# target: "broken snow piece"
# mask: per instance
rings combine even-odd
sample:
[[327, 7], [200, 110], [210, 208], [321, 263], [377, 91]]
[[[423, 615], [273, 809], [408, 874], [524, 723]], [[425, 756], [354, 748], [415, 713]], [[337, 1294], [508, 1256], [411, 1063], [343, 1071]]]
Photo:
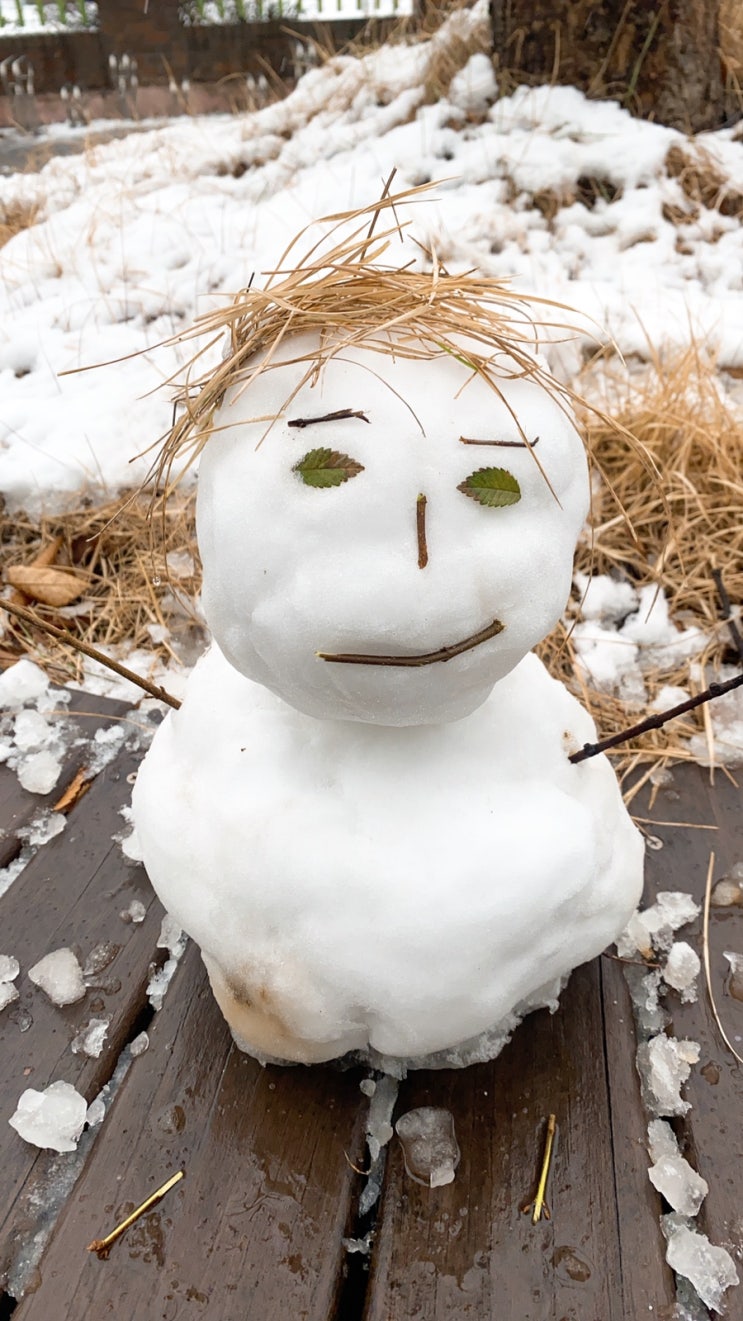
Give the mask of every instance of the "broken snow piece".
[[700, 959], [692, 947], [685, 940], [673, 943], [662, 972], [663, 979], [667, 985], [678, 991], [682, 1002], [694, 1002], [697, 998], [696, 982], [701, 966]]
[[146, 1052], [149, 1048], [150, 1042], [148, 1032], [142, 1031], [137, 1037], [132, 1040], [129, 1048], [131, 1056], [136, 1058]]
[[13, 740], [19, 751], [24, 752], [36, 751], [46, 743], [52, 733], [50, 725], [44, 715], [33, 709], [21, 709], [15, 717], [13, 732]]
[[15, 957], [6, 955], [0, 955], [0, 984], [5, 984], [14, 981], [18, 976], [20, 969], [18, 961]]
[[83, 1054], [91, 1058], [99, 1058], [102, 1052], [111, 1019], [111, 1014], [104, 1017], [91, 1018], [72, 1040], [71, 1045], [72, 1052], [76, 1054]]
[[52, 1003], [60, 1007], [75, 1003], [85, 996], [86, 989], [81, 967], [72, 950], [68, 948], [63, 948], [47, 954], [29, 970], [28, 975], [31, 981], [47, 994]]
[[359, 1085], [360, 1091], [368, 1097], [372, 1097], [376, 1090], [376, 1082], [371, 1078], [365, 1078], [360, 1081]]
[[453, 1181], [460, 1158], [460, 1152], [455, 1135], [454, 1120], [450, 1111], [436, 1107], [421, 1107], [410, 1111], [400, 1117], [394, 1127], [402, 1145], [406, 1172], [417, 1182], [431, 1188], [445, 1185]]
[[146, 909], [144, 904], [138, 900], [133, 900], [127, 908], [119, 913], [121, 920], [127, 923], [139, 924], [143, 922], [146, 916]]
[[57, 783], [62, 767], [62, 762], [47, 749], [42, 749], [26, 758], [18, 767], [18, 778], [22, 787], [29, 792], [41, 794], [48, 794]]
[[48, 680], [42, 669], [30, 660], [24, 658], [18, 661], [0, 674], [0, 708], [8, 709], [21, 707], [26, 702], [40, 697], [48, 688]]
[[104, 1101], [100, 1097], [96, 1097], [87, 1109], [86, 1121], [89, 1127], [96, 1127], [103, 1121], [106, 1111], [106, 1106]]
[[682, 892], [660, 892], [657, 896], [655, 903], [646, 909], [635, 913], [617, 942], [617, 951], [620, 957], [629, 958], [639, 952], [643, 957], [651, 957], [653, 950], [669, 950], [673, 942], [673, 933], [680, 927], [692, 921], [702, 910], [689, 894]]
[[41, 1092], [31, 1089], [25, 1090], [19, 1099], [16, 1111], [8, 1122], [27, 1143], [61, 1152], [74, 1151], [86, 1121], [88, 1107], [86, 1101], [71, 1084], [59, 1080]]
[[643, 1085], [648, 1109], [657, 1116], [685, 1114], [690, 1108], [690, 1103], [681, 1098], [680, 1090], [690, 1075], [691, 1065], [698, 1062], [700, 1054], [700, 1044], [689, 1040], [680, 1040], [660, 1034], [647, 1042], [641, 1043], [637, 1051], [637, 1065]]
[[717, 1311], [723, 1310], [723, 1297], [727, 1289], [738, 1283], [738, 1274], [730, 1254], [723, 1248], [711, 1244], [706, 1235], [694, 1230], [679, 1216], [671, 1215], [662, 1218], [661, 1225], [667, 1240], [666, 1260], [675, 1272], [690, 1281], [700, 1298], [707, 1307]]
[[16, 987], [10, 982], [0, 982], [0, 1012], [10, 1004], [19, 998], [19, 993]]
[[728, 993], [737, 1000], [743, 1001], [743, 955], [729, 951], [724, 951], [724, 957], [727, 961], [730, 967], [730, 975], [727, 984]]

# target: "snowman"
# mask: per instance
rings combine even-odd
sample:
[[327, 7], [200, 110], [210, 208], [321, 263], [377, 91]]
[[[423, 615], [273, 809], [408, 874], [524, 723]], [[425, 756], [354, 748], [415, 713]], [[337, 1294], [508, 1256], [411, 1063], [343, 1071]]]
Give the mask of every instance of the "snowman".
[[199, 946], [217, 1002], [239, 1047], [262, 1061], [316, 1063], [350, 1054], [400, 1074], [406, 1067], [462, 1065], [496, 1056], [526, 1011], [555, 1002], [572, 968], [596, 956], [625, 926], [641, 895], [643, 848], [604, 756], [571, 765], [569, 755], [596, 736], [591, 718], [530, 650], [559, 620], [569, 594], [574, 547], [587, 515], [589, 483], [584, 449], [566, 398], [525, 345], [521, 314], [509, 342], [505, 294], [491, 280], [385, 267], [361, 240], [238, 299], [229, 317], [232, 349], [179, 431], [165, 463], [186, 437], [201, 448], [196, 526], [204, 573], [202, 604], [214, 641], [191, 675], [182, 708], [166, 717], [141, 767], [134, 793], [134, 817], [147, 870], [164, 905]]

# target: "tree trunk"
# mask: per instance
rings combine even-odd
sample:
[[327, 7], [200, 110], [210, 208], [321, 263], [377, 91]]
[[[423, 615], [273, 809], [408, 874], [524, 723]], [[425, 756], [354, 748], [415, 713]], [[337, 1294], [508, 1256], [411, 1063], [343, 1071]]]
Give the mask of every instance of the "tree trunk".
[[740, 82], [743, 39], [743, 0], [609, 0], [491, 0], [493, 43], [504, 91], [510, 84], [551, 82], [574, 85], [596, 97], [616, 99], [634, 113], [689, 132], [715, 128], [741, 112]]

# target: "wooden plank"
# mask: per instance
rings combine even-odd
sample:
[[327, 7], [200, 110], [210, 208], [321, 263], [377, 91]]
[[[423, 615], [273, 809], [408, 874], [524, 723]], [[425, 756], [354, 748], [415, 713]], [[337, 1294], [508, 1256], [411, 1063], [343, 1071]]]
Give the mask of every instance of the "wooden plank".
[[657, 1321], [673, 1316], [676, 1297], [674, 1276], [665, 1262], [665, 1243], [659, 1226], [663, 1208], [660, 1197], [648, 1178], [649, 1163], [646, 1144], [648, 1118], [642, 1101], [635, 1064], [636, 1042], [632, 1005], [621, 964], [603, 958], [600, 962], [605, 1023], [604, 1039], [609, 1089], [615, 1194], [617, 1206], [624, 1306], [627, 1321], [647, 1315]]
[[[398, 1142], [392, 1141], [365, 1321], [461, 1321], [500, 1316], [526, 1321], [600, 1321], [638, 1321], [623, 1305], [603, 1035], [599, 969], [595, 962], [574, 972], [556, 1016], [543, 1011], [527, 1017], [502, 1055], [492, 1063], [463, 1070], [411, 1074], [401, 1090], [397, 1114], [419, 1105], [441, 1105], [453, 1112], [462, 1158], [453, 1184], [429, 1191], [406, 1176]], [[557, 1115], [558, 1133], [548, 1196], [553, 1216], [535, 1226], [521, 1208], [533, 1195], [541, 1158], [546, 1116]]]
[[[740, 1259], [741, 1237], [740, 1199], [741, 1163], [740, 1115], [743, 1111], [743, 1071], [723, 1043], [714, 1020], [701, 974], [698, 1002], [684, 1005], [673, 991], [666, 998], [674, 1035], [699, 1042], [702, 1052], [683, 1093], [692, 1106], [686, 1117], [676, 1124], [683, 1151], [710, 1185], [698, 1219], [701, 1228]], [[717, 769], [714, 786], [710, 785], [709, 772], [695, 765], [675, 770], [673, 784], [661, 790], [651, 812], [644, 798], [645, 814], [659, 821], [683, 821], [718, 827], [714, 830], [657, 825], [646, 826], [664, 845], [649, 854], [647, 872], [648, 902], [661, 890], [687, 890], [702, 904], [710, 851], [716, 852], [715, 877], [719, 878], [736, 862], [743, 861], [743, 794]], [[710, 954], [715, 998], [725, 1029], [739, 1053], [743, 1055], [743, 1004], [728, 993], [729, 967], [723, 952], [728, 949], [743, 954], [743, 912], [742, 908], [711, 909], [710, 930]], [[702, 917], [678, 932], [676, 938], [688, 941], [702, 957]], [[738, 1298], [731, 1307], [743, 1305]]]
[[[265, 1068], [235, 1049], [210, 993], [195, 946], [188, 949], [152, 1030], [150, 1051], [134, 1061], [41, 1264], [39, 1287], [16, 1310], [17, 1321], [46, 1321], [59, 1314], [61, 1298], [80, 1316], [126, 1316], [127, 1321], [148, 1321], [185, 1315], [227, 1321], [250, 1316], [266, 1321], [328, 1321], [333, 1314], [343, 1266], [342, 1235], [348, 1232], [352, 1193], [358, 1182], [344, 1153], [357, 1164], [363, 1139], [363, 1116], [357, 1074], [324, 1067]], [[105, 1263], [86, 1251], [86, 1244], [108, 1230], [180, 1167], [187, 1178], [116, 1246]]]
[[0, 766], [0, 869], [5, 868], [21, 849], [18, 832], [26, 828], [40, 811], [51, 809], [74, 778], [77, 771], [89, 761], [91, 754], [90, 742], [98, 729], [103, 729], [126, 718], [137, 719], [129, 704], [69, 689], [69, 702], [60, 702], [59, 711], [65, 722], [65, 741], [68, 746], [63, 768], [58, 783], [50, 793], [45, 795], [30, 793], [21, 787], [17, 775], [6, 766]]
[[[141, 867], [128, 863], [111, 837], [124, 827], [118, 810], [131, 793], [127, 778], [137, 764], [135, 755], [124, 752], [96, 778], [88, 794], [72, 809], [65, 831], [40, 849], [0, 901], [2, 952], [16, 956], [22, 968], [16, 984], [21, 997], [0, 1015], [0, 1048], [3, 1064], [0, 1082], [3, 1118], [6, 1122], [24, 1088], [42, 1089], [53, 1080], [68, 1080], [90, 1101], [112, 1073], [117, 1058], [146, 1002], [145, 991], [163, 912]], [[102, 942], [109, 942], [116, 954], [81, 1002], [58, 1009], [26, 976], [29, 967], [50, 951], [69, 945], [83, 960]], [[4, 1273], [16, 1239], [18, 1214], [28, 1224], [17, 1200], [23, 1186], [43, 1175], [51, 1157], [21, 1140], [5, 1121], [0, 1126], [0, 1272]], [[71, 1053], [70, 1041], [91, 1017], [111, 1014], [108, 1036], [99, 1059]], [[146, 918], [142, 924], [125, 923], [119, 915], [135, 897], [146, 906]]]

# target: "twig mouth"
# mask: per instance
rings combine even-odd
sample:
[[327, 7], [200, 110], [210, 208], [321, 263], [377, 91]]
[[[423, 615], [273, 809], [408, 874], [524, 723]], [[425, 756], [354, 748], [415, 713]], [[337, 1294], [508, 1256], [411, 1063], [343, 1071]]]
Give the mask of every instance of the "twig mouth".
[[394, 667], [418, 667], [447, 661], [476, 647], [501, 633], [506, 625], [496, 619], [480, 631], [456, 643], [444, 646], [432, 652], [414, 655], [386, 655], [343, 653], [338, 654], [318, 652], [317, 657], [322, 660], [336, 663]]

